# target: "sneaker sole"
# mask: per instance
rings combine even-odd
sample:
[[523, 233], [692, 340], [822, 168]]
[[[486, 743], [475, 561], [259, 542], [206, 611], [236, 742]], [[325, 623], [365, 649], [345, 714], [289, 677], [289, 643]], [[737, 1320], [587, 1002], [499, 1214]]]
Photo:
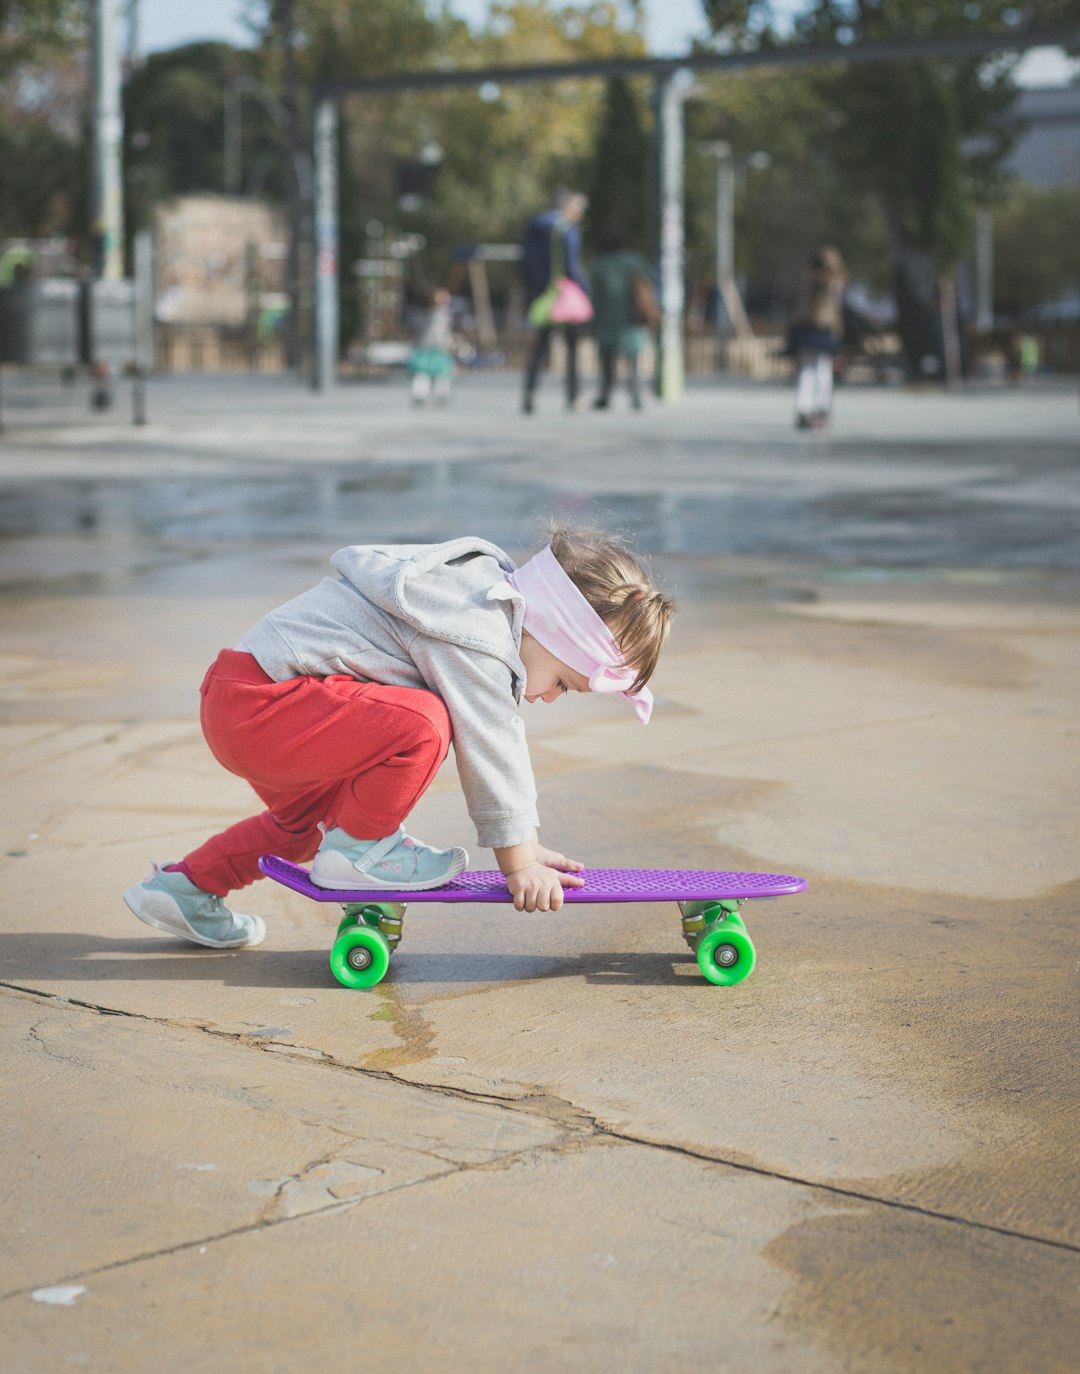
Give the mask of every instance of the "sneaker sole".
[[467, 852], [456, 847], [450, 871], [434, 879], [417, 882], [393, 881], [382, 881], [369, 874], [360, 874], [344, 856], [332, 851], [324, 857], [343, 860], [343, 868], [346, 864], [349, 871], [336, 874], [316, 873], [316, 866], [321, 856], [317, 855], [310, 872], [313, 885], [328, 890], [355, 891], [422, 891], [440, 888], [464, 871], [469, 861]]
[[[248, 917], [256, 924], [255, 934], [236, 940], [219, 941], [201, 935], [185, 922], [178, 926], [175, 915], [169, 909], [165, 902], [157, 903], [152, 900], [156, 894], [145, 892], [138, 883], [123, 896], [124, 902], [136, 917], [146, 924], [188, 942], [215, 949], [230, 949], [250, 947], [261, 943], [266, 934], [265, 923], [257, 916]], [[153, 910], [154, 905], [165, 909]]]

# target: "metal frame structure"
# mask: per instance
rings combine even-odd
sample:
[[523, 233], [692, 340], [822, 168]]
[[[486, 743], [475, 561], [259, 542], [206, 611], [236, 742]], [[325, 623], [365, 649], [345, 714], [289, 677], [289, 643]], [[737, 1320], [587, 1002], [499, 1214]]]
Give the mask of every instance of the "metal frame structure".
[[407, 73], [316, 85], [313, 89], [314, 244], [315, 252], [314, 388], [323, 391], [333, 386], [336, 377], [338, 320], [338, 188], [337, 183], [338, 101], [347, 95], [372, 95], [484, 85], [503, 85], [622, 76], [653, 78], [658, 122], [659, 250], [662, 299], [660, 395], [675, 400], [683, 389], [684, 226], [683, 209], [683, 110], [690, 72], [699, 71], [736, 72], [764, 66], [797, 66], [945, 58], [1023, 51], [1038, 47], [1080, 47], [1080, 30], [804, 46], [723, 53], [700, 51], [676, 58], [629, 57], [560, 64], [540, 64]]

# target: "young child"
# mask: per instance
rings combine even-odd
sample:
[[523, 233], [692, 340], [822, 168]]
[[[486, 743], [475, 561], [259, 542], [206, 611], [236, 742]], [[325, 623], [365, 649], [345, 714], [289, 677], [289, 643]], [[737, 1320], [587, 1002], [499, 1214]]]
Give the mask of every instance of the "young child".
[[415, 346], [409, 358], [408, 369], [411, 378], [410, 391], [413, 402], [418, 405], [426, 404], [428, 398], [433, 392], [437, 402], [445, 404], [450, 401], [452, 381], [455, 366], [452, 351], [452, 296], [446, 288], [438, 288], [429, 294], [424, 308], [417, 311], [415, 318]]
[[813, 253], [807, 263], [789, 336], [788, 351], [796, 362], [796, 427], [800, 429], [823, 429], [829, 421], [832, 401], [834, 360], [842, 342], [844, 325], [843, 300], [846, 277], [842, 256], [835, 247], [825, 246]]
[[201, 684], [201, 724], [208, 744], [222, 766], [249, 781], [267, 809], [212, 837], [177, 863], [158, 865], [123, 898], [140, 920], [191, 942], [220, 949], [258, 944], [266, 935], [263, 920], [231, 911], [221, 899], [261, 876], [257, 859], [267, 853], [312, 864], [313, 882], [330, 889], [421, 891], [443, 885], [468, 865], [463, 848], [433, 849], [407, 834], [402, 824], [435, 775], [453, 741], [462, 788], [480, 845], [491, 846], [518, 911], [559, 910], [565, 886], [580, 886], [583, 864], [539, 844], [535, 782], [518, 708], [520, 701], [553, 703], [565, 692], [619, 692], [647, 724], [653, 704], [646, 684], [655, 669], [675, 608], [621, 541], [596, 530], [554, 530], [550, 544], [519, 568], [494, 544], [470, 536], [435, 545], [350, 546], [330, 560], [338, 575], [265, 615], [234, 649], [223, 649]]

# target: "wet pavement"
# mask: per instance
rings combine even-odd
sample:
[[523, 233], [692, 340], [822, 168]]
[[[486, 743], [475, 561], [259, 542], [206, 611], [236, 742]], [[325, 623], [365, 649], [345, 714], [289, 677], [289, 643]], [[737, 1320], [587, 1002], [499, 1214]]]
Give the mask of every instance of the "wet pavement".
[[[400, 383], [346, 387], [327, 399], [275, 378], [157, 381], [150, 390], [150, 424], [130, 426], [123, 392], [113, 413], [90, 415], [85, 392], [4, 378], [0, 468], [0, 693], [5, 784], [0, 812], [0, 1029], [16, 1111], [3, 1114], [9, 1187], [0, 1297], [12, 1370], [79, 1368], [141, 1374], [152, 1349], [155, 1371], [334, 1371], [357, 1359], [386, 1369], [716, 1371], [1066, 1371], [1080, 1339], [1076, 1008], [1080, 730], [1080, 411], [1075, 387], [959, 394], [842, 390], [831, 434], [797, 434], [785, 389], [697, 386], [679, 407], [565, 415], [553, 386], [526, 420], [511, 379], [465, 377], [449, 410], [412, 411]], [[366, 994], [341, 989], [329, 976], [330, 910], [263, 883], [236, 902], [267, 917], [267, 942], [245, 953], [199, 951], [137, 925], [117, 898], [153, 858], [175, 857], [252, 806], [245, 786], [216, 767], [198, 733], [195, 693], [207, 662], [271, 604], [311, 584], [339, 543], [484, 535], [523, 555], [545, 516], [627, 527], [682, 604], [648, 732], [627, 725], [618, 702], [578, 699], [527, 712], [546, 838], [594, 864], [779, 869], [808, 877], [806, 895], [743, 907], [759, 966], [734, 989], [707, 986], [682, 943], [676, 914], [641, 905], [520, 919], [499, 908], [411, 907], [388, 981]], [[471, 830], [450, 768], [417, 807], [417, 834], [467, 844]]]
[[[759, 556], [892, 569], [932, 566], [1080, 568], [1080, 499], [1075, 484], [1080, 404], [1066, 386], [959, 397], [864, 389], [839, 393], [837, 426], [828, 435], [793, 432], [787, 391], [698, 387], [682, 403], [674, 426], [659, 405], [645, 413], [563, 414], [551, 392], [546, 415], [519, 417], [511, 379], [479, 376], [460, 386], [453, 409], [415, 412], [395, 384], [344, 387], [329, 400], [273, 379], [158, 382], [151, 390], [151, 425], [141, 430], [123, 424], [121, 391], [113, 414], [96, 422], [78, 409], [79, 393], [66, 397], [67, 434], [48, 423], [59, 411], [44, 404], [47, 382], [7, 399], [6, 469], [0, 489], [0, 534], [121, 537], [200, 547], [218, 541], [400, 542], [435, 539], [462, 528], [476, 529], [508, 547], [517, 546], [537, 511], [576, 519], [584, 506], [632, 530], [639, 544], [658, 554]], [[86, 472], [90, 457], [105, 461], [105, 472]]]

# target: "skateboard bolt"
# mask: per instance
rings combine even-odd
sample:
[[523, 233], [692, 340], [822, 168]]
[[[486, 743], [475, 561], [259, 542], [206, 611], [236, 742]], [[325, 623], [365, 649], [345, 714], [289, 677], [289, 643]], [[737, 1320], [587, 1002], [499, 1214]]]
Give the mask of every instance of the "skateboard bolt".
[[724, 944], [717, 947], [714, 951], [713, 957], [716, 964], [721, 967], [728, 968], [732, 967], [738, 960], [738, 952], [735, 947], [729, 944]]
[[372, 962], [371, 952], [363, 946], [356, 946], [350, 950], [347, 956], [347, 962], [349, 966], [358, 971], [362, 971], [368, 968]]

